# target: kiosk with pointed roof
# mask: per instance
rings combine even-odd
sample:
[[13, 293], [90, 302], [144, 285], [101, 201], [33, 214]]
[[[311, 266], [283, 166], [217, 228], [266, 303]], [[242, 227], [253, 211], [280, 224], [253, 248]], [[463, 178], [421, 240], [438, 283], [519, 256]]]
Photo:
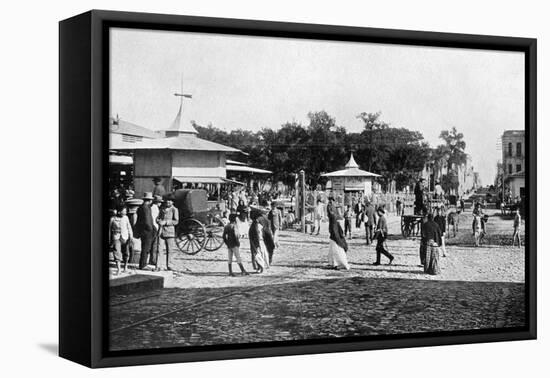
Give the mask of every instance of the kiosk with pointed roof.
[[344, 168], [344, 169], [324, 174], [321, 176], [330, 178], [332, 187], [331, 188], [334, 193], [342, 198], [347, 197], [353, 194], [362, 194], [370, 197], [372, 193], [372, 178], [381, 177], [380, 175], [360, 169], [351, 152], [350, 158]]
[[186, 119], [183, 109], [183, 98], [191, 98], [191, 95], [176, 93], [180, 100], [179, 110], [174, 120], [168, 129], [163, 130], [164, 137], [152, 139], [145, 139], [137, 143], [112, 142], [110, 149], [116, 151], [126, 151], [133, 152], [134, 172], [134, 184], [136, 197], [153, 190], [153, 177], [159, 177], [163, 186], [168, 192], [180, 184], [192, 183], [213, 184], [219, 185], [227, 182], [226, 175], [226, 153], [242, 152], [240, 150], [209, 141], [197, 137], [197, 132], [191, 120]]

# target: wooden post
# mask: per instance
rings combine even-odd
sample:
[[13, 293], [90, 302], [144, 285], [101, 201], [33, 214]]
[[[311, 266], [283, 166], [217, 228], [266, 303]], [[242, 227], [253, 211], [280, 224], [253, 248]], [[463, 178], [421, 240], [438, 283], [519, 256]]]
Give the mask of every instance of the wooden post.
[[301, 194], [300, 197], [301, 201], [300, 205], [301, 217], [301, 228], [303, 233], [307, 232], [306, 231], [305, 223], [306, 217], [305, 207], [306, 203], [305, 192], [305, 174], [304, 170], [300, 170], [300, 178], [299, 182]]

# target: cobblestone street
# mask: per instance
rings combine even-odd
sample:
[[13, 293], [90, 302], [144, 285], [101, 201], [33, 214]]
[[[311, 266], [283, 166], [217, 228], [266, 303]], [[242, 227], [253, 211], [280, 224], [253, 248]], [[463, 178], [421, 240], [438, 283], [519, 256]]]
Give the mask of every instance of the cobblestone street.
[[[442, 275], [427, 276], [419, 265], [419, 239], [412, 237], [406, 240], [400, 236], [399, 217], [389, 216], [390, 237], [387, 246], [396, 258], [392, 265], [371, 266], [375, 259], [374, 246], [365, 246], [364, 230], [355, 229], [348, 256], [351, 267], [349, 271], [327, 270], [328, 234], [324, 229], [319, 236], [306, 235], [290, 230], [281, 233], [279, 250], [275, 252], [273, 265], [267, 273], [247, 276], [227, 277], [226, 247], [214, 252], [201, 251], [197, 256], [185, 256], [179, 253], [172, 259], [176, 272], [166, 281], [166, 289], [111, 298], [110, 327], [111, 350], [167, 347], [185, 345], [204, 345], [367, 335], [392, 334], [446, 330], [464, 330], [521, 326], [525, 324], [524, 299], [524, 248], [511, 247], [512, 220], [496, 214], [491, 216], [487, 225], [488, 236], [484, 245], [475, 248], [471, 234], [471, 213], [461, 214], [459, 235], [447, 240], [447, 257], [440, 259]], [[248, 241], [243, 240], [241, 253], [247, 269], [251, 269]], [[191, 272], [184, 272], [184, 267], [190, 268]]]

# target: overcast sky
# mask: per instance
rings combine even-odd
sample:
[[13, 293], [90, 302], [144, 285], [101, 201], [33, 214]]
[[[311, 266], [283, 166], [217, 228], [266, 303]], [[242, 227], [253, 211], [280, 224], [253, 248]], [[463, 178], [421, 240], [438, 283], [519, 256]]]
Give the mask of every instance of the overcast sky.
[[336, 123], [350, 131], [361, 131], [362, 123], [355, 117], [362, 112], [382, 111], [382, 119], [392, 125], [420, 131], [433, 147], [443, 142], [438, 137], [441, 131], [455, 126], [465, 135], [466, 149], [484, 184], [492, 183], [501, 154], [496, 146], [503, 130], [524, 128], [524, 53], [357, 43], [317, 41], [258, 37], [249, 37], [124, 29], [113, 29], [111, 33], [111, 115], [118, 115], [123, 119], [155, 130], [168, 128], [177, 113], [180, 100], [172, 95], [180, 91], [182, 77], [184, 93], [192, 94], [193, 98], [184, 102], [186, 116], [203, 125], [210, 124], [227, 131], [239, 128], [257, 130], [263, 127], [278, 128], [287, 121], [296, 121], [308, 125], [307, 112], [324, 110], [337, 119]]

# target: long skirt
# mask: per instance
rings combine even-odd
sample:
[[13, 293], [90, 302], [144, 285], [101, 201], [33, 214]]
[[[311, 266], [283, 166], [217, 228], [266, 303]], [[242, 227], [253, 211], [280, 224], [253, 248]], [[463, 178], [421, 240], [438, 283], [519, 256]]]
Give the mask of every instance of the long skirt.
[[244, 220], [243, 222], [238, 216], [236, 219], [237, 228], [239, 235], [240, 238], [248, 238], [248, 234], [250, 225], [249, 225], [248, 221]]
[[251, 245], [252, 264], [254, 269], [258, 269], [261, 268], [265, 270], [269, 268], [269, 258], [268, 254], [267, 249], [262, 239], [257, 246]]
[[437, 275], [441, 273], [439, 265], [439, 249], [438, 244], [433, 241], [434, 240], [429, 240], [427, 245], [425, 262], [424, 267], [424, 272], [431, 275]]
[[351, 268], [348, 262], [346, 253], [343, 248], [342, 248], [334, 241], [330, 238], [329, 247], [329, 251], [328, 255], [329, 265], [332, 267], [344, 268], [348, 270]]

